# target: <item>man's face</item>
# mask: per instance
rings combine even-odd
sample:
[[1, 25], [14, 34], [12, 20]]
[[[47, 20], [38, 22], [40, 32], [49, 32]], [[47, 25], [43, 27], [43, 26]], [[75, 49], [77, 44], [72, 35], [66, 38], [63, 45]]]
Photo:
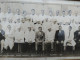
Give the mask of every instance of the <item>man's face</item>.
[[56, 16], [60, 15], [59, 14], [59, 10], [57, 11], [56, 12]]
[[50, 32], [51, 30], [51, 28], [47, 30]]
[[35, 10], [33, 9], [31, 11], [33, 16], [35, 14]]
[[63, 27], [59, 26], [59, 30], [62, 30], [62, 28]]
[[63, 11], [63, 16], [65, 16], [65, 11]]
[[71, 16], [71, 10], [68, 11], [69, 16]]
[[55, 24], [56, 24], [57, 21], [52, 22]]
[[43, 31], [42, 30], [41, 26], [39, 29], [38, 27], [39, 31]]
[[9, 24], [8, 29], [11, 30], [11, 26]]
[[28, 27], [28, 30], [31, 31], [31, 27]]
[[25, 15], [26, 17], [27, 13], [26, 11], [25, 11], [23, 11], [23, 15]]
[[17, 14], [20, 14], [20, 10], [18, 8], [17, 10]]
[[52, 11], [49, 11], [49, 15], [52, 16]]
[[8, 9], [8, 13], [11, 13], [11, 9], [9, 7]]

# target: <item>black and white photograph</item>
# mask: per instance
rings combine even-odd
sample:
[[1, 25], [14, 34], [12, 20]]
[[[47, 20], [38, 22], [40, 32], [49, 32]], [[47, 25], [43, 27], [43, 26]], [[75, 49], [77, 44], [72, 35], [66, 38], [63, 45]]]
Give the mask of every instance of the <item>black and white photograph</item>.
[[13, 0], [8, 1], [2, 0], [0, 2], [0, 56], [1, 58], [10, 57], [14, 58], [18, 57], [19, 58], [42, 57], [54, 57], [52, 58], [59, 57], [75, 57], [80, 56], [80, 2], [78, 1], [57, 1], [59, 2], [55, 1], [55, 2], [52, 0], [36, 0], [32, 2], [32, 1]]

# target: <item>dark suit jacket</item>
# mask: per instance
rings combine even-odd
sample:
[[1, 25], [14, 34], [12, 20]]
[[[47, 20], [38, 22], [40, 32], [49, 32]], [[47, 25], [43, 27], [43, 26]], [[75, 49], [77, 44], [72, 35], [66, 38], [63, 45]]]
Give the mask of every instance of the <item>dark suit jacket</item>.
[[60, 42], [65, 40], [65, 34], [63, 30], [61, 30], [61, 34], [59, 34], [59, 30], [57, 30], [55, 34], [55, 40], [53, 41], [59, 41]]
[[42, 30], [41, 32], [41, 35], [39, 34], [39, 30], [36, 34], [35, 39], [40, 41], [44, 41], [45, 39], [45, 34]]
[[79, 36], [78, 32], [79, 34], [79, 30], [78, 30], [74, 32], [74, 38], [76, 42], [79, 42], [80, 38], [80, 34]]

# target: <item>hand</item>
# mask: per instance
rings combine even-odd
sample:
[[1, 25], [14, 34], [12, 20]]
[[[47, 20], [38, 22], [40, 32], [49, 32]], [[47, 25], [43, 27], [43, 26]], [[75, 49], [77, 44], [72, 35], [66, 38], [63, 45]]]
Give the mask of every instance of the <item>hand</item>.
[[63, 43], [63, 41], [60, 42]]
[[60, 41], [56, 41], [57, 45], [59, 42]]

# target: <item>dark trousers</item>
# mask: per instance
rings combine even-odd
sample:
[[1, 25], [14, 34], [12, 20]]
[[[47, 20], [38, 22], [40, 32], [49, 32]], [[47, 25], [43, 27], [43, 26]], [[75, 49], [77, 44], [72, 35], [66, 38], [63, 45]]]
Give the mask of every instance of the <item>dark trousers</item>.
[[63, 51], [63, 44], [61, 43], [57, 43], [59, 44], [55, 43], [55, 52], [58, 53], [62, 53]]

